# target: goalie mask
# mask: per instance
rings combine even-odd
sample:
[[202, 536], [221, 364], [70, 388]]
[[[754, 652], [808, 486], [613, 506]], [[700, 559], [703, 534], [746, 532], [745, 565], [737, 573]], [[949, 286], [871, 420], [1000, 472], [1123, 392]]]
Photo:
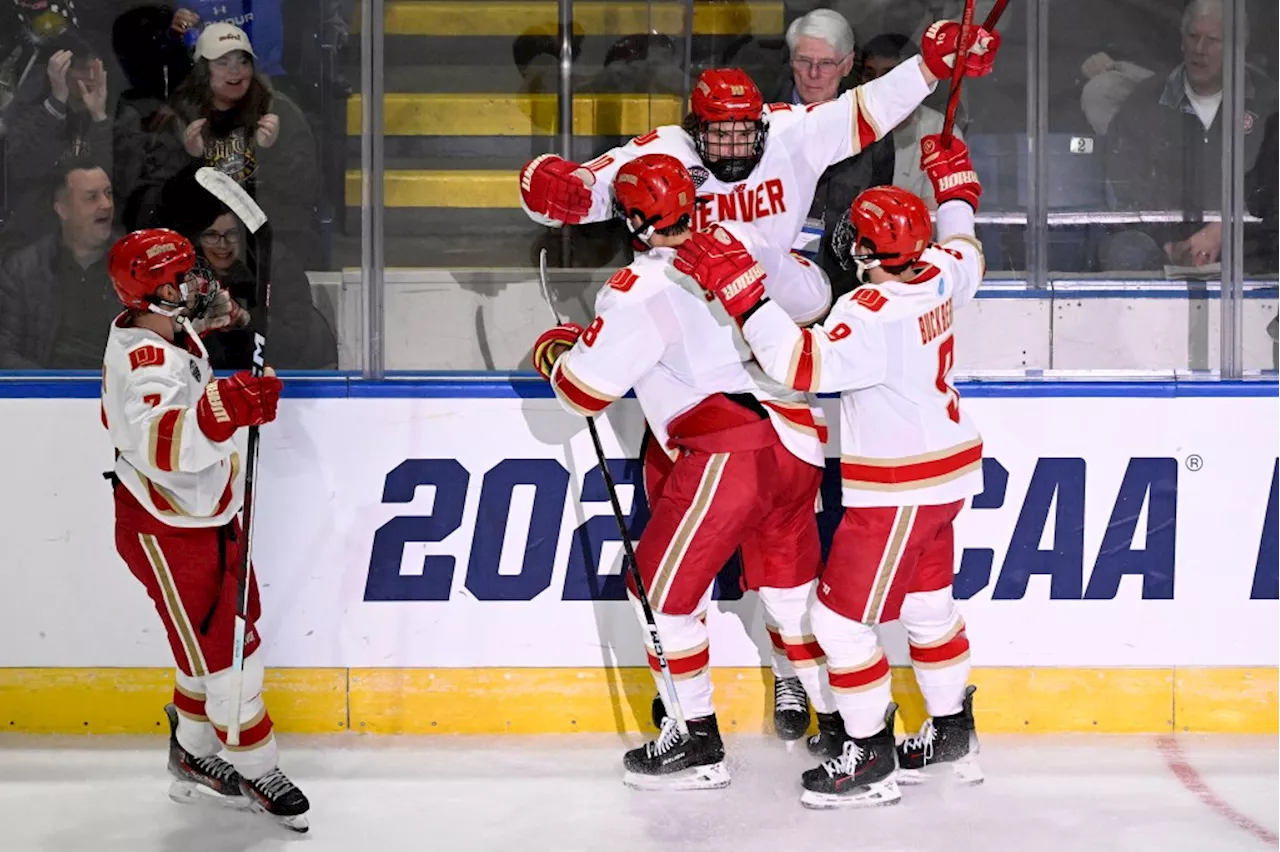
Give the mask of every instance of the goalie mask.
[[[648, 154], [624, 164], [613, 180], [614, 212], [624, 220], [638, 247], [646, 250], [655, 231], [691, 223], [696, 199], [696, 191], [691, 176], [678, 159], [667, 154]], [[637, 217], [642, 221], [638, 226], [632, 220]]]
[[768, 128], [764, 115], [764, 102], [761, 93], [748, 74], [740, 69], [712, 69], [702, 72], [692, 93], [690, 123], [685, 126], [692, 136], [696, 151], [705, 166], [721, 181], [731, 183], [747, 179], [762, 157]]
[[877, 186], [864, 191], [856, 197], [849, 211], [834, 227], [832, 237], [832, 249], [844, 270], [855, 270], [859, 283], [869, 283], [869, 270], [880, 265], [897, 271], [918, 261], [931, 240], [932, 225], [928, 208], [920, 198], [906, 190], [893, 186]]
[[[213, 302], [219, 285], [211, 269], [202, 262], [198, 263], [195, 250], [189, 240], [174, 231], [166, 229], [148, 229], [131, 233], [120, 239], [112, 248], [108, 257], [108, 274], [118, 299], [128, 308], [135, 310], [149, 310], [170, 318], [201, 318]], [[163, 298], [159, 292], [165, 285], [172, 285], [179, 294], [178, 302]]]

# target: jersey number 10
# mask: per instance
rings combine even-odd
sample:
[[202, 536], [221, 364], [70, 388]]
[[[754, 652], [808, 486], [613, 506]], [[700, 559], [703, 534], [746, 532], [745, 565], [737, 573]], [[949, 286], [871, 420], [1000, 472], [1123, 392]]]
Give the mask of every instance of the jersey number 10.
[[948, 335], [940, 343], [938, 353], [939, 362], [936, 380], [936, 388], [947, 397], [947, 410], [949, 418], [956, 423], [960, 423], [959, 394], [949, 381], [951, 372], [954, 366], [954, 335]]

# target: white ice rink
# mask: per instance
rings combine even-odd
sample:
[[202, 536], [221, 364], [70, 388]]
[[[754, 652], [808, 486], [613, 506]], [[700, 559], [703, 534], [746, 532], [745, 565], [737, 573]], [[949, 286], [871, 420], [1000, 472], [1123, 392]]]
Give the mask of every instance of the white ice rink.
[[959, 852], [1156, 850], [1160, 852], [1229, 852], [1277, 848], [1278, 758], [1276, 737], [986, 737], [983, 744], [987, 784], [976, 788], [904, 788], [900, 806], [862, 811], [811, 812], [798, 805], [798, 775], [813, 761], [759, 735], [727, 740], [734, 783], [724, 791], [645, 795], [620, 784], [622, 741], [615, 737], [577, 735], [533, 738], [283, 738], [284, 768], [312, 798], [311, 833], [295, 836], [259, 815], [171, 803], [167, 798], [166, 745], [162, 738], [44, 739], [0, 736], [0, 849], [4, 852], [258, 852], [292, 849], [313, 852], [468, 852], [630, 852], [634, 850], [756, 852]]

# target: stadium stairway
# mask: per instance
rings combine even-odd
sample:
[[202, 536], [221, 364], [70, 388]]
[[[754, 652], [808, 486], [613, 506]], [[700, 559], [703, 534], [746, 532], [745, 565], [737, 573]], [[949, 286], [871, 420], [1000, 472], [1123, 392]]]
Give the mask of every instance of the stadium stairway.
[[[386, 254], [389, 265], [424, 267], [507, 267], [531, 265], [541, 243], [552, 249], [553, 265], [559, 260], [560, 238], [531, 223], [519, 208], [517, 173], [524, 161], [556, 147], [558, 67], [557, 6], [554, 0], [487, 2], [480, 0], [387, 0], [385, 129]], [[582, 162], [659, 124], [678, 123], [682, 116], [684, 3], [582, 0], [575, 3], [574, 156]], [[768, 96], [782, 69], [783, 3], [734, 0], [697, 0], [694, 13], [693, 70], [727, 63], [739, 64], [755, 75]], [[335, 260], [341, 265], [359, 265], [361, 95], [357, 92], [347, 103], [346, 234], [335, 243]], [[571, 251], [571, 266], [598, 266], [607, 263], [623, 244], [616, 226], [606, 225], [578, 230]], [[358, 68], [347, 68], [349, 80], [359, 81]]]

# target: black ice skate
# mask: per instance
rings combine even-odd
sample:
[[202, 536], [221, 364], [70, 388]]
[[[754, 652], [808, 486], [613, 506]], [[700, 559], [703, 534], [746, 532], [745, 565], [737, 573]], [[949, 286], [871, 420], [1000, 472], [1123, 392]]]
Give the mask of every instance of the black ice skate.
[[309, 801], [299, 788], [278, 768], [257, 779], [240, 779], [242, 793], [259, 810], [274, 817], [286, 827], [297, 832], [306, 832], [309, 827], [305, 814], [309, 811]]
[[715, 715], [688, 720], [689, 735], [687, 739], [682, 737], [673, 718], [664, 718], [659, 736], [653, 741], [627, 752], [624, 758], [624, 784], [638, 790], [680, 790], [713, 789], [729, 786], [730, 778], [724, 759], [724, 751]]
[[803, 806], [815, 809], [854, 808], [893, 805], [900, 801], [901, 795], [895, 779], [896, 763], [893, 729], [897, 705], [891, 703], [885, 717], [885, 729], [869, 738], [852, 738], [844, 742], [840, 756], [804, 773], [801, 779], [805, 790], [800, 799]]
[[961, 712], [953, 715], [936, 717], [926, 720], [919, 734], [904, 740], [897, 748], [900, 768], [899, 779], [902, 784], [921, 784], [935, 767], [940, 771], [948, 767], [962, 784], [973, 785], [983, 783], [984, 776], [977, 760], [979, 745], [973, 715], [973, 696], [977, 686], [970, 685], [966, 688]]
[[797, 677], [775, 678], [774, 691], [774, 718], [776, 735], [786, 743], [801, 739], [808, 730], [810, 719], [808, 699], [801, 680]]
[[839, 757], [843, 750], [844, 742], [850, 739], [845, 729], [840, 712], [836, 711], [831, 713], [817, 713], [818, 733], [808, 738], [807, 747], [811, 755], [826, 759], [831, 759]]
[[170, 748], [168, 762], [168, 769], [173, 778], [168, 794], [173, 801], [184, 804], [202, 802], [208, 802], [232, 808], [246, 809], [251, 806], [240, 791], [240, 776], [230, 764], [216, 756], [196, 757], [180, 745], [176, 737], [178, 714], [175, 706], [171, 703], [164, 708], [170, 725]]

